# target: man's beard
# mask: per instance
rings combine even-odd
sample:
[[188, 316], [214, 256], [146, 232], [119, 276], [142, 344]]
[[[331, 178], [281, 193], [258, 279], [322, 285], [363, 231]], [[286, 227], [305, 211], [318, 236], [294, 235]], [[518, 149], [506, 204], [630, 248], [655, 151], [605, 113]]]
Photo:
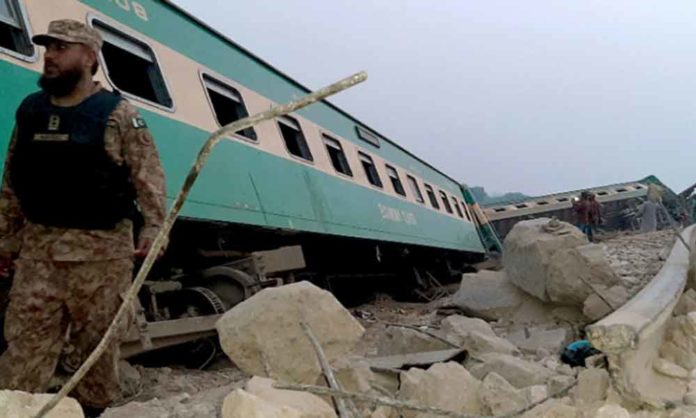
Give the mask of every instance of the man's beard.
[[41, 77], [38, 82], [39, 87], [44, 91], [55, 97], [63, 97], [68, 95], [74, 91], [82, 77], [82, 71], [79, 69], [70, 69], [72, 70], [67, 70], [61, 74], [55, 77], [47, 77], [44, 73]]

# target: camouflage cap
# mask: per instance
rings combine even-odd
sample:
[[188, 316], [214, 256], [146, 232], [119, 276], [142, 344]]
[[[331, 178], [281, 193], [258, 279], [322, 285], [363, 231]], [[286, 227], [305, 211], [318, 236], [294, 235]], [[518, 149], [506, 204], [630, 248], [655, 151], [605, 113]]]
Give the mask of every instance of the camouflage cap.
[[59, 40], [71, 43], [80, 43], [91, 47], [94, 51], [99, 52], [103, 43], [102, 35], [95, 29], [78, 21], [67, 19], [62, 20], [57, 20], [50, 22], [48, 29], [48, 33], [34, 36], [31, 40], [38, 45], [46, 45], [52, 40]]

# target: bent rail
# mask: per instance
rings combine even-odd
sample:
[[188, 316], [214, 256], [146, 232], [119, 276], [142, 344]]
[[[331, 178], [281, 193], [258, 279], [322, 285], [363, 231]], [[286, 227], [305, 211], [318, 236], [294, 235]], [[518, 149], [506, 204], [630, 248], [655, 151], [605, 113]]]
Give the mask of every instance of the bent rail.
[[[646, 287], [619, 309], [603, 319], [588, 327], [587, 332], [589, 339], [596, 348], [606, 353], [609, 361], [609, 368], [615, 387], [625, 400], [637, 404], [648, 404], [660, 407], [669, 402], [681, 400], [684, 393], [685, 382], [659, 374], [653, 370], [653, 361], [658, 358], [668, 321], [686, 285], [689, 266], [689, 251], [680, 240], [677, 240], [662, 268]], [[682, 238], [693, 247], [696, 225], [685, 229], [681, 234]]]

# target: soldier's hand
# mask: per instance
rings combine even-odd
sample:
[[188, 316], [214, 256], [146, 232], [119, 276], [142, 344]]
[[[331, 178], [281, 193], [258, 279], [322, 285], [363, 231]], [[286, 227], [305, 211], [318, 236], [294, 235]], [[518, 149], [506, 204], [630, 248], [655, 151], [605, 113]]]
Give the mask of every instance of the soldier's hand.
[[13, 266], [13, 255], [9, 253], [5, 252], [0, 252], [0, 279], [6, 279], [10, 277], [12, 272]]
[[[138, 246], [135, 251], [135, 257], [140, 258], [145, 258], [149, 252], [152, 246], [153, 242], [151, 239], [145, 238], [141, 238], [139, 241]], [[164, 248], [161, 248], [157, 256], [159, 259], [164, 253]]]

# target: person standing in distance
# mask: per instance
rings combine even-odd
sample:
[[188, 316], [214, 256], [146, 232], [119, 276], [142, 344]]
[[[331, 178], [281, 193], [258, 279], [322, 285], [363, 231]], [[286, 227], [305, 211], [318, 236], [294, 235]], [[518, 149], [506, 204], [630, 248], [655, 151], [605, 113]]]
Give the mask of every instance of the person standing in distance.
[[[92, 79], [98, 69], [98, 57], [103, 41], [98, 31], [78, 21], [58, 20], [50, 23], [48, 33], [33, 37], [34, 43], [45, 47], [44, 68], [39, 83], [41, 90], [26, 97], [17, 110], [15, 127], [6, 159], [0, 196], [0, 259], [6, 268], [13, 260], [15, 271], [4, 327], [8, 348], [0, 357], [0, 388], [39, 393], [47, 390], [67, 340], [72, 346], [70, 357], [80, 363], [95, 348], [115, 315], [132, 280], [134, 257], [142, 257], [147, 253], [164, 220], [166, 208], [164, 175], [155, 145], [144, 121], [134, 106], [115, 93], [109, 92]], [[116, 365], [119, 355], [117, 341], [107, 351], [72, 393], [88, 410], [105, 408], [121, 396]], [[133, 219], [139, 216], [144, 220], [136, 244]], [[124, 333], [130, 321], [124, 321], [120, 334]]]

